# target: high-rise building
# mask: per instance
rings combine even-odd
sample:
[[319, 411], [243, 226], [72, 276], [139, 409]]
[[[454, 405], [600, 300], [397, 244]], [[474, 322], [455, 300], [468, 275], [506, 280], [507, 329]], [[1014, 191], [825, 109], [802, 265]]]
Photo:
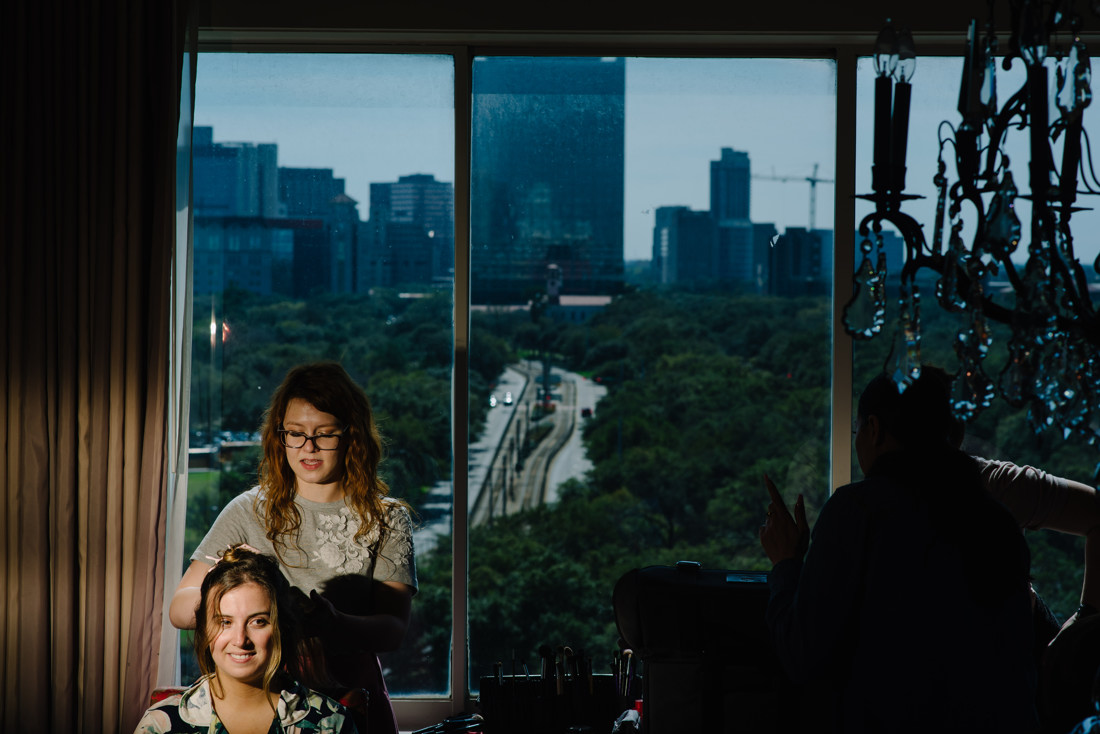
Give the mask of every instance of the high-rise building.
[[685, 206], [660, 207], [656, 210], [652, 262], [655, 283], [666, 284], [688, 281], [715, 280], [717, 276], [716, 226], [710, 211], [694, 211]]
[[370, 205], [369, 220], [362, 227], [364, 234], [360, 241], [359, 291], [372, 286], [417, 285], [453, 280], [454, 220], [454, 193], [452, 184], [438, 181], [431, 174], [400, 176], [396, 183], [372, 183], [370, 189]]
[[330, 204], [337, 196], [345, 194], [344, 179], [335, 177], [331, 168], [305, 168], [279, 167], [278, 172], [278, 185], [279, 199], [285, 206], [285, 215], [291, 217], [311, 218], [327, 216]]
[[621, 58], [535, 58], [479, 57], [473, 63], [473, 140], [471, 180], [471, 286], [474, 303], [523, 303], [545, 288], [547, 265], [556, 264], [561, 272], [563, 295], [609, 294], [619, 291], [623, 282], [623, 247], [625, 60]]
[[752, 293], [763, 294], [768, 292], [770, 277], [770, 266], [771, 250], [778, 238], [778, 231], [774, 223], [753, 223], [753, 276], [751, 285]]
[[822, 239], [817, 229], [811, 232], [801, 227], [789, 227], [770, 249], [770, 266], [769, 293], [782, 296], [819, 295], [827, 293], [829, 285], [828, 279], [831, 274], [823, 272]]
[[274, 218], [280, 216], [278, 188], [277, 148], [276, 144], [260, 144], [237, 142], [214, 143], [212, 126], [195, 126], [192, 139], [194, 190], [194, 213], [199, 216]]
[[717, 227], [718, 255], [716, 265], [718, 275], [721, 279], [744, 283], [754, 281], [755, 270], [752, 222], [749, 218], [751, 177], [749, 153], [722, 147], [720, 159], [710, 163], [710, 211]]
[[194, 293], [213, 294], [233, 286], [261, 294], [278, 293], [299, 298], [317, 292], [349, 292], [354, 291], [359, 220], [356, 202], [344, 193], [344, 181], [334, 177], [332, 169], [278, 168], [276, 145], [239, 142], [214, 142], [211, 126], [195, 127], [193, 140], [195, 223], [194, 246]]
[[278, 197], [277, 147], [273, 144], [257, 144], [238, 142], [214, 143], [212, 126], [198, 126], [193, 129], [194, 223], [194, 292], [200, 294], [219, 293], [230, 286], [261, 293], [285, 292], [286, 285], [278, 275], [289, 263], [289, 254], [282, 245], [293, 235], [287, 230], [281, 229], [276, 219], [281, 213]]
[[331, 168], [302, 168], [280, 167], [278, 171], [278, 191], [287, 217], [307, 223], [316, 221], [320, 227], [302, 226], [294, 230], [294, 296], [303, 297], [318, 292], [347, 293], [356, 290], [359, 224], [358, 203], [345, 194], [345, 179], [335, 177]]

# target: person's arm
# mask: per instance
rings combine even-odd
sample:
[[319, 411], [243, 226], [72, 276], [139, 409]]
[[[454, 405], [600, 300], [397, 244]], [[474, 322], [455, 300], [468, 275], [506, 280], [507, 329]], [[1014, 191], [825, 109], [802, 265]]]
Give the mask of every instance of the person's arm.
[[1081, 595], [1081, 603], [1100, 609], [1100, 498], [1094, 488], [1076, 481], [1054, 476], [1032, 467], [1014, 465], [1010, 463], [979, 460], [983, 467], [982, 475], [987, 487], [1012, 513], [1022, 527], [1030, 529], [1047, 529], [1085, 537], [1084, 577]]
[[411, 611], [411, 601], [414, 591], [412, 587], [400, 582], [379, 582], [374, 587], [374, 613], [370, 615], [355, 615], [340, 611], [327, 599], [315, 591], [310, 594], [315, 606], [315, 611], [307, 623], [307, 629], [317, 630], [322, 637], [337, 643], [351, 639], [360, 641], [364, 649], [374, 652], [386, 652], [398, 649], [403, 641], [407, 630]]
[[1094, 488], [1071, 480], [1061, 480], [1065, 483], [1067, 495], [1065, 503], [1045, 519], [1041, 527], [1072, 534], [1084, 536], [1086, 541], [1081, 603], [1100, 609], [1100, 501]]
[[988, 490], [1008, 508], [1023, 529], [1047, 529], [1086, 537], [1081, 603], [1100, 609], [1100, 498], [1093, 487], [1071, 480], [1054, 476], [1035, 468], [979, 458], [979, 463], [982, 467], [982, 478]]
[[[780, 661], [793, 682], [804, 682], [820, 675], [834, 662], [842, 646], [842, 640], [848, 633], [848, 622], [859, 595], [864, 546], [867, 530], [867, 512], [842, 488], [825, 503], [813, 531], [813, 540], [803, 562], [798, 554], [777, 554], [778, 560], [768, 577], [771, 596], [766, 615]], [[788, 545], [797, 534], [789, 535]]]
[[177, 629], [194, 629], [196, 625], [196, 611], [200, 602], [202, 580], [212, 566], [200, 560], [193, 560], [183, 575], [172, 597], [169, 612], [170, 621]]

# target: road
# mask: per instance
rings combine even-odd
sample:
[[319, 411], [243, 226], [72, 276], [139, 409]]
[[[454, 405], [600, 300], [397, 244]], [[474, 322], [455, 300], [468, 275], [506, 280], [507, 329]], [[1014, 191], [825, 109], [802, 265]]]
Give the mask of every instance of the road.
[[[582, 408], [594, 408], [607, 389], [577, 374], [554, 368], [551, 373], [561, 381], [552, 390], [555, 412], [541, 420], [551, 425], [550, 431], [534, 448], [517, 469], [524, 438], [541, 423], [534, 416], [534, 406], [537, 401], [536, 377], [541, 375], [541, 364], [524, 362], [505, 369], [493, 393], [498, 402], [488, 413], [482, 435], [469, 447], [469, 514], [471, 526], [486, 522], [493, 518], [557, 500], [557, 488], [570, 478], [583, 476], [591, 467], [584, 450], [580, 428], [585, 418], [581, 417]], [[416, 533], [417, 552], [423, 552], [432, 547], [438, 536], [451, 531], [451, 482], [438, 482], [421, 507], [421, 526]], [[507, 406], [503, 401], [507, 392], [512, 393], [513, 403]]]
[[[607, 390], [579, 375], [556, 368], [552, 370], [551, 396], [555, 407], [554, 412], [538, 421], [532, 421], [537, 394], [536, 386], [542, 371], [541, 365], [530, 361], [514, 367], [528, 377], [527, 387], [510, 426], [502, 436], [496, 458], [478, 486], [471, 477], [471, 493], [478, 489], [478, 495], [471, 507], [471, 523], [475, 525], [483, 523], [494, 517], [510, 514], [556, 500], [559, 484], [573, 477], [581, 477], [592, 467], [585, 455], [580, 428], [585, 419], [581, 417], [581, 409], [593, 408]], [[539, 431], [539, 424], [549, 424], [549, 431], [533, 447], [528, 455], [522, 456], [521, 450], [529, 433]]]

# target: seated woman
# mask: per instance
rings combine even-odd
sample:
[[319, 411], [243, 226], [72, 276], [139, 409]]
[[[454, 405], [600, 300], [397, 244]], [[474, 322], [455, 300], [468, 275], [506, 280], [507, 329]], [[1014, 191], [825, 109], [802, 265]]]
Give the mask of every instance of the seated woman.
[[267, 734], [273, 732], [329, 732], [354, 734], [358, 731], [343, 705], [306, 687], [295, 680], [298, 639], [295, 608], [290, 597], [290, 588], [275, 559], [239, 545], [229, 548], [203, 578], [195, 628], [194, 647], [203, 676], [182, 694], [172, 695], [149, 708], [136, 728], [136, 734], [156, 734], [198, 732], [227, 732], [231, 734]]
[[833, 696], [816, 696], [817, 709], [806, 712], [818, 731], [863, 732], [1033, 732], [1038, 729], [1029, 583], [1030, 560], [1027, 546], [1011, 514], [983, 488], [977, 462], [950, 444], [951, 419], [946, 390], [932, 378], [922, 377], [900, 394], [892, 379], [880, 375], [868, 385], [859, 399], [856, 450], [865, 479], [838, 489], [822, 508], [810, 542], [803, 500], [797, 500], [792, 518], [774, 485], [766, 482], [772, 500], [760, 540], [774, 566], [768, 580], [772, 594], [766, 614], [779, 657], [789, 676], [812, 691], [831, 689]]

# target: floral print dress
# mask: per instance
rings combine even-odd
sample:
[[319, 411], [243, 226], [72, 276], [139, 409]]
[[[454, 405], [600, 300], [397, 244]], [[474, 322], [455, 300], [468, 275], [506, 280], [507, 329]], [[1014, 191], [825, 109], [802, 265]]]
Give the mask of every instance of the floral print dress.
[[[292, 681], [280, 694], [276, 712], [268, 734], [359, 734], [356, 726], [345, 708], [334, 700]], [[185, 691], [168, 697], [150, 707], [138, 723], [135, 734], [229, 734], [214, 709], [209, 683], [210, 676], [205, 676]]]

